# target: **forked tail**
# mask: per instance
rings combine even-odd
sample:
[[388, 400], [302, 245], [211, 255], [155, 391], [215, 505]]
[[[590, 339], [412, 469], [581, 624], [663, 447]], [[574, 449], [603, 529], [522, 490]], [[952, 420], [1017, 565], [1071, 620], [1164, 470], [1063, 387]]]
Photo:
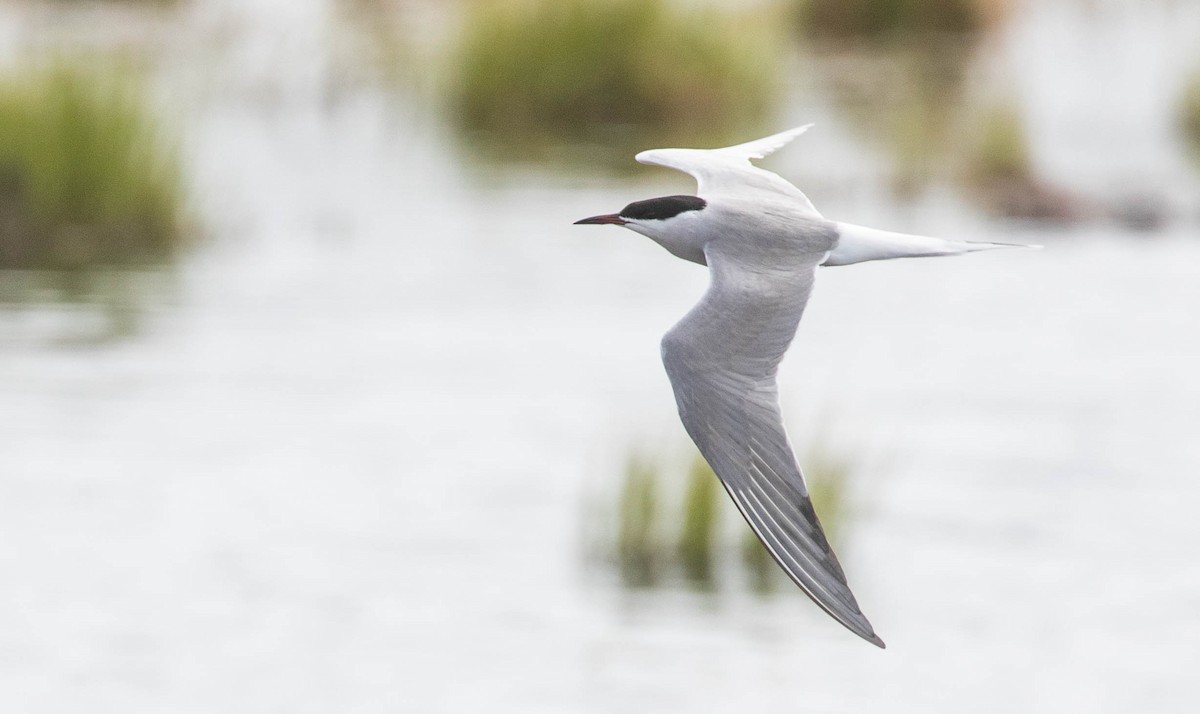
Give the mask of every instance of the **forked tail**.
[[846, 265], [868, 261], [901, 258], [957, 255], [977, 251], [1006, 248], [1041, 248], [1037, 246], [983, 242], [966, 242], [890, 232], [840, 222], [836, 224], [839, 236], [837, 245], [822, 264], [828, 266]]

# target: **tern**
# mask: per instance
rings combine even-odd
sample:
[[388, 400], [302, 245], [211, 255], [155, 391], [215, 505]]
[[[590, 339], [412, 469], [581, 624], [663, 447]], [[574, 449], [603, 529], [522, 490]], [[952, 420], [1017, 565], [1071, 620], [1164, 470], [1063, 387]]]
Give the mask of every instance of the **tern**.
[[692, 175], [698, 183], [697, 195], [675, 195], [632, 202], [618, 213], [584, 218], [576, 224], [619, 225], [645, 235], [677, 257], [709, 267], [710, 285], [698, 304], [663, 336], [661, 353], [683, 425], [753, 531], [783, 570], [816, 604], [850, 631], [881, 648], [886, 646], [860, 608], [816, 514], [782, 420], [776, 376], [779, 363], [793, 339], [812, 290], [817, 268], [896, 258], [957, 255], [977, 251], [1025, 246], [948, 240], [883, 231], [825, 219], [802, 192], [781, 176], [753, 165], [750, 160], [765, 158], [811, 128], [811, 124], [760, 139], [720, 149], [653, 149], [636, 154], [637, 162], [671, 168]]

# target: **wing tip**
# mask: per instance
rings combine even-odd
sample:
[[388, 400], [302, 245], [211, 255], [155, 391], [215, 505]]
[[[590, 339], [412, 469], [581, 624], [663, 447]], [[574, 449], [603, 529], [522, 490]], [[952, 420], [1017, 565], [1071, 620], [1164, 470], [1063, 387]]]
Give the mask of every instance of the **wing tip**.
[[804, 133], [815, 125], [815, 122], [810, 122], [788, 129], [771, 136], [765, 137], [763, 139], [769, 139], [779, 137], [784, 137], [793, 138]]
[[[777, 550], [777, 545], [781, 545], [777, 536], [764, 535], [765, 522], [760, 522], [761, 517], [756, 512], [752, 515], [748, 500], [744, 500], [742, 491], [731, 487], [722, 480], [722, 484], [741, 514], [756, 536], [777, 564], [808, 598], [847, 630], [881, 649], [886, 649], [886, 644], [875, 632], [873, 627], [859, 606], [843, 574], [834, 578], [834, 582], [840, 584], [845, 590], [848, 599], [826, 598], [817, 594], [810, 585], [806, 584], [801, 574], [788, 565]], [[836, 557], [830, 548], [830, 552], [836, 565]]]
[[840, 617], [834, 614], [834, 619], [848, 630], [857, 635], [864, 640], [876, 646], [881, 649], [886, 649], [886, 644], [878, 634], [874, 631], [873, 627], [862, 612], [856, 608], [856, 614], [860, 622], [853, 622], [848, 618]]
[[815, 125], [811, 122], [772, 135], [727, 148], [733, 152], [748, 151], [747, 158], [756, 159], [762, 159], [787, 145]]
[[854, 613], [857, 617], [853, 619], [846, 617], [840, 617], [836, 614], [830, 613], [839, 624], [843, 625], [846, 629], [868, 642], [881, 649], [887, 649], [886, 644], [880, 636], [875, 632], [873, 627], [855, 603], [856, 607]]
[[651, 149], [649, 150], [644, 150], [636, 154], [634, 158], [639, 163], [649, 165], [654, 165], [655, 163], [653, 155], [660, 150], [656, 149]]
[[686, 160], [688, 156], [694, 155], [698, 152], [703, 152], [704, 150], [673, 148], [656, 148], [642, 151], [634, 155], [635, 160], [641, 164], [661, 166], [668, 168], [674, 168], [678, 170], [684, 170], [680, 160]]

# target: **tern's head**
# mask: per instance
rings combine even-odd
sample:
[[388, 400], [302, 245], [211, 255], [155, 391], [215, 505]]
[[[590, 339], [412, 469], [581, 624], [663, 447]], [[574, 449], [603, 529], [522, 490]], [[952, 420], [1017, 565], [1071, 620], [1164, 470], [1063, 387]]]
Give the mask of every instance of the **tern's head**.
[[674, 195], [633, 202], [616, 214], [600, 215], [579, 220], [575, 224], [610, 224], [623, 226], [653, 238], [657, 238], [683, 223], [698, 217], [708, 203], [698, 196]]

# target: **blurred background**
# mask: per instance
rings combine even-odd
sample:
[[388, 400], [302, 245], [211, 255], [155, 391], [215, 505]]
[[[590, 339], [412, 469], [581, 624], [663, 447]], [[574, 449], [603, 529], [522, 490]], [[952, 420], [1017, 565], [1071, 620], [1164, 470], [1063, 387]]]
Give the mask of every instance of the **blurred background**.
[[[1180, 0], [164, 0], [0, 1], [0, 707], [11, 712], [635, 712], [766, 708], [818, 712], [1188, 712], [1200, 694], [1200, 132], [1200, 3]], [[707, 275], [630, 232], [569, 225], [641, 198], [695, 190], [689, 177], [632, 162], [643, 147], [727, 145], [812, 121], [817, 126], [765, 164], [803, 188], [828, 218], [950, 238], [1043, 244], [1046, 249], [825, 269], [781, 378], [786, 417], [818, 503], [861, 604], [890, 648], [879, 652], [832, 622], [768, 563], [684, 436], [658, 356], [658, 339], [703, 292]]]

